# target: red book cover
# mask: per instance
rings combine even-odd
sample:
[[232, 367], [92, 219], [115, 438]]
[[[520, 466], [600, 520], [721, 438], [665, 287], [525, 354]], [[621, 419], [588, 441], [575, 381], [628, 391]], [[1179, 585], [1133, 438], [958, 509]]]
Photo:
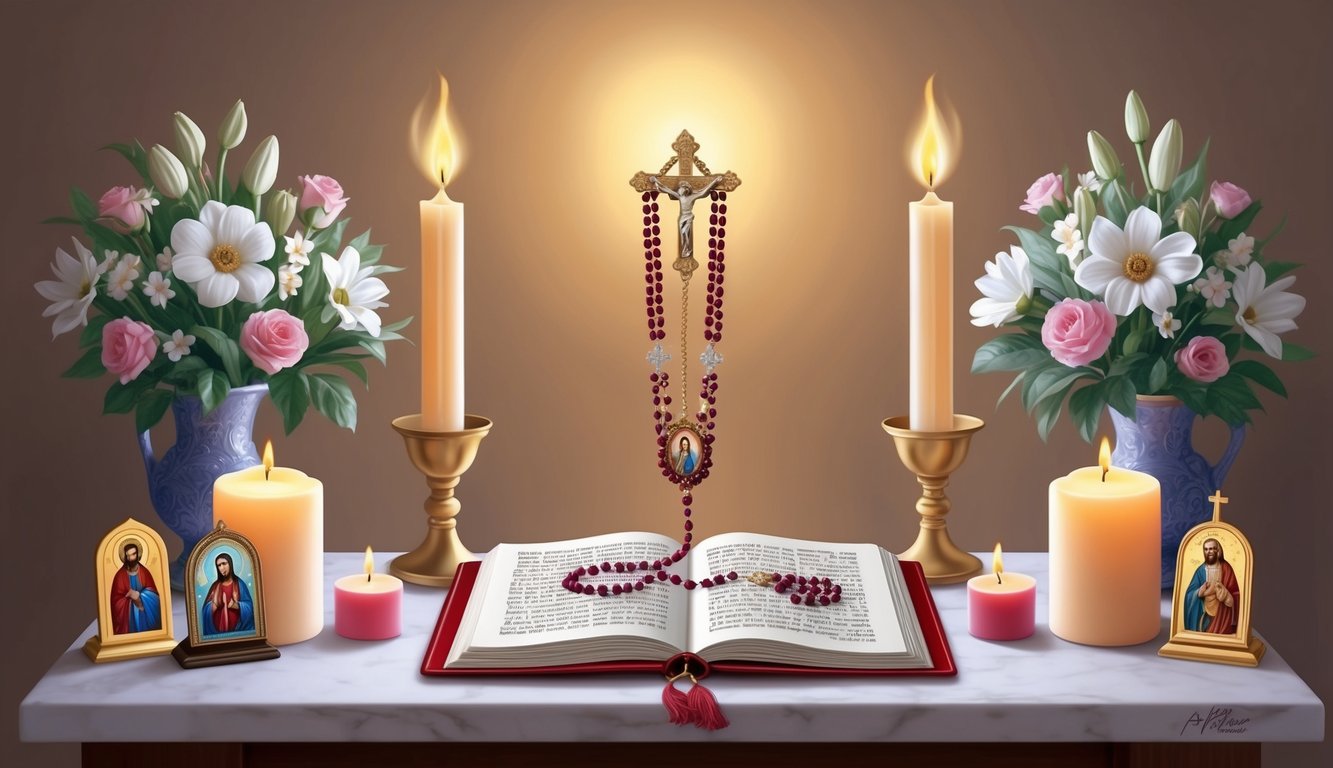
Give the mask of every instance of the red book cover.
[[[422, 675], [431, 676], [478, 676], [617, 673], [632, 671], [662, 673], [671, 660], [603, 662], [540, 667], [468, 669], [444, 669], [444, 663], [455, 637], [481, 565], [479, 560], [460, 564], [429, 642], [421, 668]], [[799, 666], [741, 661], [717, 661], [706, 666], [713, 672], [760, 674], [849, 676], [955, 676], [957, 671], [943, 627], [920, 564], [912, 561], [900, 561], [904, 577], [933, 665], [928, 668], [888, 669], [857, 669]]]

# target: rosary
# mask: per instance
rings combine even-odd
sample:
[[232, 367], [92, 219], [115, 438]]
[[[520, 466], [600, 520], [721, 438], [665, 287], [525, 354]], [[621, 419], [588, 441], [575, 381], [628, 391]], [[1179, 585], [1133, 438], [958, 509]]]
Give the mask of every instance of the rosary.
[[[695, 154], [699, 146], [688, 131], [683, 131], [672, 146], [675, 153], [655, 176], [639, 172], [629, 182], [641, 194], [645, 267], [645, 302], [649, 340], [655, 343], [647, 358], [655, 370], [650, 374], [658, 463], [662, 475], [680, 490], [684, 521], [683, 542], [670, 556], [651, 561], [603, 563], [581, 566], [564, 577], [562, 585], [573, 593], [604, 596], [631, 594], [659, 581], [689, 589], [719, 587], [740, 577], [735, 571], [716, 574], [696, 582], [665, 570], [684, 558], [692, 546], [692, 490], [709, 475], [712, 464], [718, 376], [715, 369], [724, 360], [715, 347], [723, 337], [727, 194], [742, 183], [732, 171], [715, 176]], [[673, 421], [670, 374], [661, 367], [671, 358], [660, 342], [666, 338], [658, 195], [662, 194], [679, 202], [678, 257], [671, 266], [681, 274], [680, 356], [681, 360], [680, 418]], [[707, 344], [699, 359], [706, 371], [700, 380], [699, 405], [693, 420], [686, 417], [688, 366], [688, 304], [690, 281], [699, 264], [693, 254], [693, 203], [706, 195], [710, 198], [706, 303], [703, 337]], [[822, 607], [841, 601], [841, 586], [824, 576], [756, 571], [744, 580], [761, 587], [770, 587], [778, 594], [789, 594], [791, 603]], [[629, 580], [595, 585], [582, 582], [583, 577], [600, 575]], [[664, 176], [677, 163], [679, 176]], [[693, 176], [696, 167], [703, 176]]]

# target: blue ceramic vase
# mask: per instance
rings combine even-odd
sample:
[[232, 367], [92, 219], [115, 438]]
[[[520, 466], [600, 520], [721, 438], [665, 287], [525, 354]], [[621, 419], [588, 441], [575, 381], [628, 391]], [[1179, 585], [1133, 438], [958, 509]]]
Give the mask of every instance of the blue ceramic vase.
[[1240, 449], [1245, 435], [1244, 425], [1232, 425], [1229, 443], [1220, 460], [1213, 466], [1193, 448], [1192, 433], [1196, 413], [1176, 398], [1167, 396], [1139, 396], [1136, 405], [1136, 418], [1132, 420], [1109, 408], [1116, 435], [1112, 465], [1137, 470], [1155, 477], [1161, 485], [1162, 517], [1162, 538], [1161, 585], [1163, 589], [1174, 588], [1175, 569], [1179, 545], [1188, 531], [1211, 517], [1212, 505], [1206, 499], [1220, 488]]
[[171, 585], [178, 590], [185, 584], [184, 571], [189, 555], [199, 540], [212, 530], [212, 494], [214, 481], [221, 475], [259, 464], [259, 458], [252, 436], [253, 423], [260, 403], [268, 393], [267, 383], [231, 389], [224, 401], [208, 414], [203, 413], [201, 400], [195, 396], [178, 396], [171, 401], [177, 441], [160, 459], [156, 458], [148, 430], [138, 436], [146, 472], [150, 498], [157, 515], [183, 541], [183, 550], [170, 567]]

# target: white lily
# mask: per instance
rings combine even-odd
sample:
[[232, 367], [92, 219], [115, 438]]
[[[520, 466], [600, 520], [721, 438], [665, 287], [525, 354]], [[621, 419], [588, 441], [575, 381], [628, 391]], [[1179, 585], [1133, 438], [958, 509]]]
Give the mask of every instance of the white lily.
[[1030, 305], [1034, 289], [1029, 259], [1025, 251], [1019, 246], [1011, 245], [1009, 254], [1002, 252], [996, 253], [994, 262], [985, 262], [986, 275], [976, 280], [975, 285], [984, 296], [971, 305], [972, 324], [979, 327], [990, 325], [996, 327], [1019, 318]]
[[204, 307], [220, 307], [239, 297], [241, 301], [256, 303], [262, 301], [273, 287], [275, 280], [274, 273], [260, 264], [274, 256], [274, 239], [271, 229], [261, 222], [256, 222], [252, 210], [239, 206], [226, 206], [216, 201], [209, 201], [201, 209], [198, 220], [184, 219], [175, 225], [171, 234], [171, 244], [174, 251], [172, 270], [179, 278], [192, 285]]
[[87, 323], [87, 310], [97, 295], [96, 285], [100, 273], [92, 252], [74, 238], [75, 251], [78, 258], [73, 257], [61, 248], [57, 248], [52, 270], [58, 280], [40, 281], [34, 285], [37, 292], [44, 298], [52, 302], [43, 313], [44, 317], [55, 316], [52, 327], [53, 338]]
[[1164, 312], [1176, 304], [1176, 285], [1192, 279], [1202, 271], [1202, 258], [1193, 252], [1196, 244], [1195, 238], [1186, 232], [1177, 232], [1159, 240], [1162, 224], [1159, 214], [1149, 208], [1141, 207], [1129, 213], [1124, 230], [1100, 215], [1093, 223], [1088, 240], [1089, 255], [1075, 269], [1075, 281], [1081, 286], [1103, 297], [1106, 304], [1116, 315], [1127, 316], [1141, 304], [1154, 312]]
[[381, 329], [381, 319], [374, 310], [388, 305], [381, 300], [390, 291], [381, 279], [371, 276], [374, 267], [360, 267], [360, 252], [348, 245], [336, 261], [327, 253], [321, 254], [324, 272], [329, 284], [329, 302], [341, 318], [340, 329], [351, 329], [359, 325], [373, 336], [378, 337]]
[[1079, 227], [1078, 214], [1072, 212], [1064, 218], [1055, 222], [1051, 236], [1059, 244], [1056, 249], [1057, 253], [1065, 256], [1069, 261], [1071, 268], [1075, 268], [1080, 261], [1084, 248], [1083, 236]]
[[1238, 306], [1236, 321], [1247, 334], [1256, 341], [1267, 354], [1276, 359], [1282, 359], [1282, 343], [1278, 335], [1298, 328], [1295, 319], [1304, 309], [1306, 302], [1304, 297], [1284, 291], [1295, 283], [1295, 276], [1289, 274], [1266, 286], [1266, 276], [1261, 265], [1254, 264], [1237, 274], [1233, 288], [1234, 297]]

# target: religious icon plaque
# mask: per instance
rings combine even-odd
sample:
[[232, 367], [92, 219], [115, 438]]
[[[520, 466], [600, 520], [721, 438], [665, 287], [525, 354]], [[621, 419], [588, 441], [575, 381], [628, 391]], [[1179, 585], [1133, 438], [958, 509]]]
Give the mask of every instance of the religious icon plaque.
[[95, 566], [98, 607], [98, 633], [85, 642], [84, 651], [94, 662], [101, 663], [170, 653], [174, 644], [171, 601], [172, 596], [166, 547], [161, 537], [149, 526], [130, 518], [110, 531], [98, 546]]
[[1221, 521], [1221, 506], [1229, 501], [1219, 490], [1208, 499], [1214, 503], [1212, 519], [1193, 528], [1186, 534], [1179, 547], [1171, 615], [1171, 638], [1159, 651], [1160, 656], [1243, 666], [1257, 666], [1266, 649], [1264, 643], [1251, 635], [1250, 625], [1254, 558], [1249, 541], [1236, 527]]
[[189, 637], [176, 646], [172, 655], [186, 669], [277, 658], [280, 651], [267, 642], [260, 560], [255, 547], [245, 536], [226, 527], [225, 521], [219, 520], [215, 529], [199, 541], [189, 557], [186, 572], [187, 583], [183, 586]]

